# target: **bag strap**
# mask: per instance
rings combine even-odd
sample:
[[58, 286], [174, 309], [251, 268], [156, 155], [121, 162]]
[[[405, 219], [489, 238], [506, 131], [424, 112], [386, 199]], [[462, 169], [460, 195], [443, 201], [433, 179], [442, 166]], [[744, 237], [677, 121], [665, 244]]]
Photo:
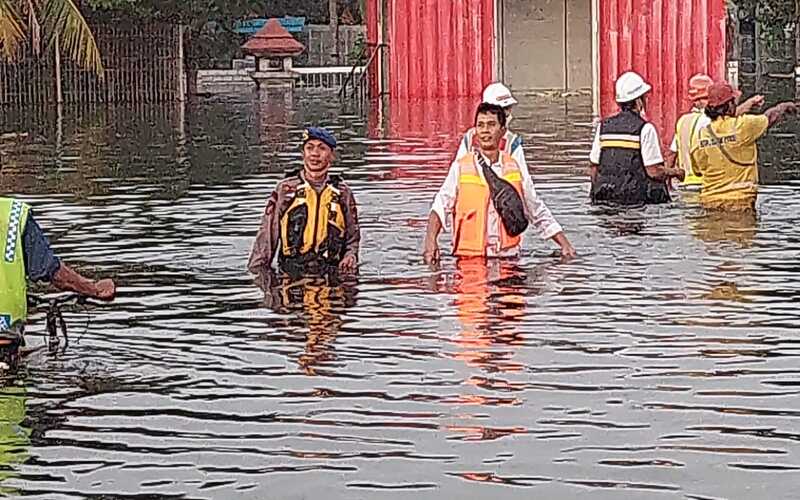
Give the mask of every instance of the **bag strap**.
[[715, 140], [716, 144], [720, 151], [727, 160], [731, 163], [738, 166], [745, 167], [751, 167], [755, 165], [755, 163], [746, 163], [740, 162], [732, 158], [728, 151], [724, 147], [720, 138], [713, 132], [711, 123], [706, 127], [706, 131], [711, 135], [711, 137]]

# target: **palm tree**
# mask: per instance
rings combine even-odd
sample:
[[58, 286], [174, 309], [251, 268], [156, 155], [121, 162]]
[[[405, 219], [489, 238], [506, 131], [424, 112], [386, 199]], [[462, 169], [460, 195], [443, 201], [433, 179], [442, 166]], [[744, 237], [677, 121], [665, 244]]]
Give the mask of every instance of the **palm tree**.
[[54, 47], [56, 51], [62, 51], [84, 68], [91, 70], [102, 76], [103, 67], [96, 41], [86, 21], [77, 6], [75, 0], [0, 0], [0, 57], [10, 61], [20, 57], [29, 42], [35, 54], [39, 56], [43, 40], [49, 49]]

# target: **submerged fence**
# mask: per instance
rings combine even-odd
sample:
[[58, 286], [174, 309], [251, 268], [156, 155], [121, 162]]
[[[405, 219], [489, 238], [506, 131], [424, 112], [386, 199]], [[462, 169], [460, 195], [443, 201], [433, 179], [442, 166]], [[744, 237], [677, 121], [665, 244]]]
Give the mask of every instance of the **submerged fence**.
[[177, 25], [155, 24], [136, 25], [126, 24], [103, 24], [92, 26], [105, 68], [104, 76], [100, 77], [93, 72], [83, 69], [63, 54], [60, 58], [60, 67], [53, 47], [35, 58], [30, 52], [12, 62], [0, 61], [0, 105], [42, 105], [59, 102], [59, 85], [57, 76], [60, 72], [60, 100], [65, 103], [152, 103], [184, 100], [186, 85], [185, 81], [183, 43], [183, 28]]

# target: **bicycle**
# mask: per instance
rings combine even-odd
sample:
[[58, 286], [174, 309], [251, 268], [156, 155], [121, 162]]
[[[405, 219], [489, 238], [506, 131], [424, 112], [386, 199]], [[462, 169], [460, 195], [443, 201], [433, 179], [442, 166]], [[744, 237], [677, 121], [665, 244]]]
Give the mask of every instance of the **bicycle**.
[[[61, 337], [63, 337], [63, 344], [62, 353], [69, 345], [69, 338], [67, 324], [63, 316], [62, 308], [69, 306], [76, 306], [85, 308], [98, 305], [87, 297], [79, 294], [69, 294], [61, 296], [47, 298], [28, 295], [28, 304], [30, 308], [44, 309], [46, 314], [45, 342], [49, 352], [53, 354], [57, 353], [61, 345]], [[24, 332], [24, 325], [16, 324], [9, 330], [0, 333], [0, 371], [14, 370], [19, 365], [19, 360], [42, 348], [27, 349]]]

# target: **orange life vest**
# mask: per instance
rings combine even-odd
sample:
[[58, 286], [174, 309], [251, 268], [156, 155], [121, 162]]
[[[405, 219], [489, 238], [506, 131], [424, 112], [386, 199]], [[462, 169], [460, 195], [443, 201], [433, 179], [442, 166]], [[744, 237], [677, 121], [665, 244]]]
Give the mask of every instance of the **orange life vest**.
[[[489, 186], [479, 172], [474, 153], [464, 156], [459, 162], [459, 181], [455, 207], [453, 240], [455, 256], [466, 257], [486, 256], [486, 250], [488, 230], [488, 212], [491, 199]], [[522, 178], [520, 168], [510, 155], [501, 152], [500, 160], [502, 165], [502, 178], [513, 185], [522, 198], [523, 197]], [[497, 253], [519, 246], [521, 238], [508, 235], [498, 215], [500, 235], [500, 246]]]

